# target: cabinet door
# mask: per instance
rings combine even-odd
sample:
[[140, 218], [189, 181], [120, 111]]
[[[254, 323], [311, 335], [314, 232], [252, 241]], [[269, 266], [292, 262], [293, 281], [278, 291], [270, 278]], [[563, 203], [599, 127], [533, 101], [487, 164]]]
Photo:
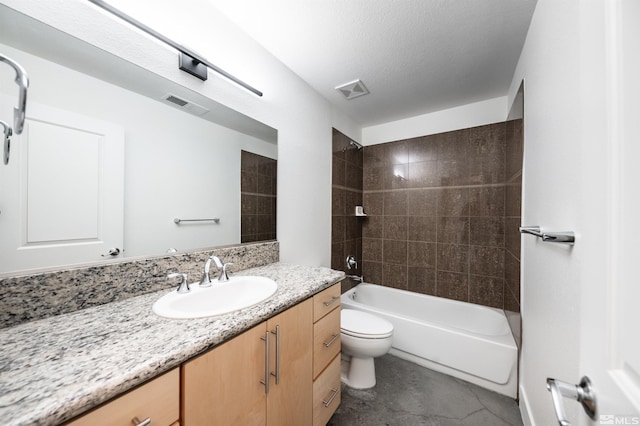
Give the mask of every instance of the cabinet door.
[[265, 342], [261, 339], [265, 337], [266, 329], [264, 322], [212, 350], [188, 362], [183, 365], [182, 393], [183, 397], [182, 412], [182, 426], [222, 425], [264, 425], [266, 421], [265, 412], [266, 398], [265, 387], [261, 382], [265, 375]]
[[[313, 307], [312, 300], [309, 299], [266, 321], [268, 329], [272, 334], [271, 357], [272, 372], [270, 389], [267, 401], [267, 424], [271, 426], [292, 425], [308, 425], [312, 423], [312, 386]], [[276, 385], [276, 376], [279, 372], [279, 380]], [[278, 348], [279, 356], [275, 356]]]
[[65, 425], [68, 426], [129, 426], [133, 424], [132, 419], [137, 418], [141, 421], [149, 418], [153, 425], [164, 426], [172, 424], [179, 418], [179, 368], [174, 369], [152, 380]]

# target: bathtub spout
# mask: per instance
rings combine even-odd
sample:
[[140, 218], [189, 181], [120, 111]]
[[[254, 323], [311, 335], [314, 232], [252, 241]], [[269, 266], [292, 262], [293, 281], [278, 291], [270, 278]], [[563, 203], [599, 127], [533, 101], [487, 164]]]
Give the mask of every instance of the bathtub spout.
[[363, 281], [363, 276], [351, 275], [347, 275], [347, 279], [348, 278], [359, 283], [362, 283]]

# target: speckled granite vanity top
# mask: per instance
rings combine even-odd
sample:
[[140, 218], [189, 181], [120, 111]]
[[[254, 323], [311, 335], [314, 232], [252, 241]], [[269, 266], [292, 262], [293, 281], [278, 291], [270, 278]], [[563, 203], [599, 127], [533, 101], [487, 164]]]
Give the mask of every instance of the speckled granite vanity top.
[[0, 330], [0, 417], [5, 425], [42, 425], [59, 424], [153, 377], [230, 338], [341, 280], [345, 274], [326, 268], [318, 268], [275, 263], [240, 272], [236, 275], [259, 275], [275, 279], [279, 289], [270, 299], [253, 307], [221, 316], [201, 319], [175, 320], [162, 318], [152, 313], [152, 305], [166, 290], [100, 306], [35, 321]]

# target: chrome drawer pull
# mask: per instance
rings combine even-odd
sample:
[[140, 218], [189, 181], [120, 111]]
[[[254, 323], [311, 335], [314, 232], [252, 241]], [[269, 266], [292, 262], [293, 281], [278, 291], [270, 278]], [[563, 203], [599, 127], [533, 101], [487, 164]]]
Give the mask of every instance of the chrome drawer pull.
[[146, 418], [146, 419], [141, 421], [136, 417], [134, 417], [131, 422], [135, 425], [138, 426], [146, 426], [150, 425], [151, 421], [150, 417]]
[[328, 400], [324, 400], [322, 401], [325, 407], [329, 407], [329, 406], [333, 401], [337, 395], [339, 391], [337, 388], [332, 388], [331, 391], [332, 393]]
[[276, 351], [275, 355], [276, 359], [275, 373], [270, 373], [275, 377], [275, 381], [276, 385], [278, 385], [280, 380], [280, 326], [276, 325], [275, 331], [271, 331], [272, 334], [275, 334], [276, 338]]
[[324, 346], [328, 348], [330, 346], [334, 343], [339, 336], [339, 334], [333, 334], [330, 340], [326, 342], [323, 343]]
[[270, 373], [270, 351], [269, 336], [270, 332], [266, 330], [265, 336], [260, 338], [265, 342], [265, 366], [264, 379], [259, 382], [265, 386], [265, 394], [269, 395]]
[[323, 302], [324, 306], [327, 307], [331, 305], [337, 301], [341, 299], [339, 298], [341, 297], [335, 296], [329, 301]]

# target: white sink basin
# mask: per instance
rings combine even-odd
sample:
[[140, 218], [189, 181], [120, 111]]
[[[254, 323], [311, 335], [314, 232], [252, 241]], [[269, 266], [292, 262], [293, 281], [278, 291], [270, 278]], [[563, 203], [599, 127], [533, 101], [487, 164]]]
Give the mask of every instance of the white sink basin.
[[178, 319], [199, 318], [220, 315], [252, 306], [267, 299], [274, 294], [277, 289], [277, 283], [269, 278], [254, 276], [239, 276], [230, 278], [228, 282], [220, 283], [214, 279], [210, 287], [202, 288], [196, 283], [190, 285], [191, 291], [185, 294], [179, 294], [175, 290], [163, 296], [154, 303], [153, 310], [159, 316]]

